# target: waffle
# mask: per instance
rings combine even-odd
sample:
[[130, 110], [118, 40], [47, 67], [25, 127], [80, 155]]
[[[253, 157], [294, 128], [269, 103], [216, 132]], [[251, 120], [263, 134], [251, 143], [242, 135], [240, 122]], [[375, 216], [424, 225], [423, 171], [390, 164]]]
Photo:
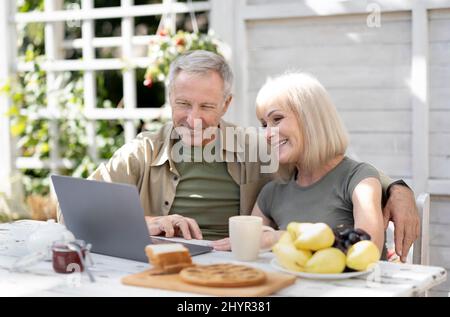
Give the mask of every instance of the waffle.
[[185, 282], [202, 286], [217, 287], [242, 287], [258, 285], [264, 283], [266, 279], [266, 275], [262, 270], [243, 265], [227, 264], [215, 264], [211, 265], [201, 265], [185, 268], [179, 273], [181, 279]]

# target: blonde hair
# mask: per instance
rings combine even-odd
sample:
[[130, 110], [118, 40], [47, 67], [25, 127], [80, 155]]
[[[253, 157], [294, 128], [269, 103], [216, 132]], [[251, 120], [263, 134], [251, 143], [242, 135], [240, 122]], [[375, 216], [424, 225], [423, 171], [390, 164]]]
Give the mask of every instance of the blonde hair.
[[348, 145], [348, 136], [345, 128], [329, 95], [325, 89], [316, 78], [306, 73], [287, 73], [268, 80], [259, 91], [256, 100], [257, 112], [257, 116], [261, 117], [267, 107], [275, 104], [290, 111], [296, 116], [303, 141], [303, 152], [300, 164], [302, 170], [312, 171], [325, 164], [331, 159], [344, 154]]

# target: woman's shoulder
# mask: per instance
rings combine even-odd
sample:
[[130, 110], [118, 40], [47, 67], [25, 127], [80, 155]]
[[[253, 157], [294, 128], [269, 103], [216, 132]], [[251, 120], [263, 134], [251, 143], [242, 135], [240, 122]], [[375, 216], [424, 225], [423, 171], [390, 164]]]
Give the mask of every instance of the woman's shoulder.
[[372, 165], [370, 163], [357, 161], [346, 156], [345, 156], [343, 160], [343, 163], [345, 168], [350, 175], [357, 173], [367, 173], [372, 174], [375, 176], [379, 176], [379, 173], [377, 169]]
[[345, 163], [348, 169], [346, 181], [347, 186], [347, 192], [350, 198], [354, 190], [359, 183], [365, 179], [370, 178], [375, 178], [379, 180], [380, 178], [378, 170], [370, 164], [365, 162], [359, 162], [355, 160], [345, 157]]
[[278, 205], [278, 201], [283, 201], [288, 193], [289, 192], [285, 190], [289, 184], [281, 182], [278, 180], [273, 180], [264, 185], [259, 194], [257, 199], [257, 203], [260, 209], [266, 216], [270, 217], [270, 214], [274, 206]]
[[265, 184], [261, 190], [261, 194], [264, 195], [268, 195], [268, 194], [272, 195], [275, 193], [279, 194], [289, 186], [289, 182], [286, 182], [282, 180], [275, 179], [270, 181], [266, 184]]

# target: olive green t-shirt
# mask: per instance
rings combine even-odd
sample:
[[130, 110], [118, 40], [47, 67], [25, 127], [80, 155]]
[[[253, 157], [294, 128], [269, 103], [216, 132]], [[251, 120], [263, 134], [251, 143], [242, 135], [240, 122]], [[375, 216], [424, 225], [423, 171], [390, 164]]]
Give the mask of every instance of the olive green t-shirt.
[[226, 162], [220, 161], [207, 162], [197, 157], [198, 152], [192, 150], [190, 154], [183, 156], [192, 157], [175, 163], [175, 167], [180, 176], [179, 182], [176, 188], [175, 198], [170, 210], [170, 214], [179, 214], [183, 216], [192, 218], [196, 220], [202, 232], [203, 239], [210, 240], [215, 240], [228, 237], [228, 221], [229, 217], [239, 215], [240, 201], [240, 190], [239, 186], [232, 178], [228, 172]]
[[257, 204], [264, 215], [273, 220], [281, 230], [285, 230], [290, 221], [305, 222], [323, 222], [328, 224], [332, 228], [342, 224], [354, 226], [352, 194], [355, 187], [364, 179], [371, 177], [379, 178], [379, 173], [375, 168], [366, 163], [357, 162], [344, 156], [344, 159], [333, 169], [318, 181], [309, 186], [303, 187], [298, 185], [293, 177], [288, 183], [281, 183], [273, 181], [265, 185], [258, 197]]

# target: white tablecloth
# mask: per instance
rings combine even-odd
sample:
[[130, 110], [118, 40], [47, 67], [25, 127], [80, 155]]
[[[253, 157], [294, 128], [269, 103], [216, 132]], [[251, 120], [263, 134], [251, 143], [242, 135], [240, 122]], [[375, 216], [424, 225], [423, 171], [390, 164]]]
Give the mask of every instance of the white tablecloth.
[[[96, 279], [95, 283], [90, 283], [86, 274], [75, 273], [71, 274], [58, 274], [54, 272], [50, 261], [42, 261], [21, 272], [13, 272], [9, 269], [16, 260], [27, 252], [23, 242], [30, 230], [34, 230], [40, 222], [22, 221], [19, 227], [18, 223], [0, 224], [0, 296], [190, 296], [205, 296], [200, 294], [184, 293], [158, 289], [134, 287], [121, 284], [120, 279], [127, 275], [140, 272], [150, 268], [149, 264], [123, 259], [101, 255], [93, 254], [95, 265], [91, 269]], [[360, 296], [417, 296], [446, 280], [446, 270], [440, 267], [379, 262], [379, 266], [374, 273], [364, 276], [342, 280], [314, 280], [302, 278], [297, 278], [295, 284], [277, 292], [272, 296], [347, 296], [351, 297]], [[193, 257], [193, 261], [200, 264], [205, 264], [229, 262], [237, 263], [229, 252], [214, 252]], [[244, 264], [255, 266], [267, 271], [277, 271], [270, 263], [273, 258], [273, 253], [263, 253], [256, 262], [248, 262]]]

